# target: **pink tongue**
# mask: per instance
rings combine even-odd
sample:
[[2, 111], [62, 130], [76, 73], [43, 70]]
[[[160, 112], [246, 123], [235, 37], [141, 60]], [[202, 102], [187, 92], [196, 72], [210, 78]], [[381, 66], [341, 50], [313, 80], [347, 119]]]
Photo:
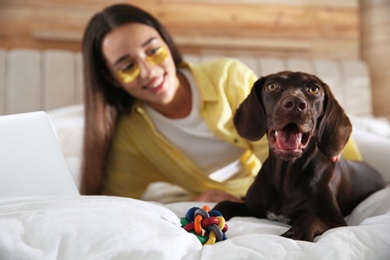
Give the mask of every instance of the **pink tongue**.
[[302, 134], [298, 131], [290, 131], [278, 130], [276, 134], [276, 141], [280, 149], [285, 150], [293, 150], [300, 149], [300, 146], [302, 138]]

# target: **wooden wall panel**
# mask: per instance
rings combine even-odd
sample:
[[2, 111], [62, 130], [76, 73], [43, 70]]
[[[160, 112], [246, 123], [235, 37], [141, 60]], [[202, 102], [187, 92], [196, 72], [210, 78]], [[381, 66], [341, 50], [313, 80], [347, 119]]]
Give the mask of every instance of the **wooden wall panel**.
[[[157, 17], [168, 28], [182, 50], [186, 53], [249, 54], [265, 54], [283, 56], [330, 57], [355, 58], [359, 56], [359, 29], [358, 6], [357, 0], [346, 0], [341, 4], [335, 0], [324, 1], [294, 0], [289, 1], [285, 0], [274, 1], [264, 0], [231, 0], [227, 1], [213, 0], [208, 1], [186, 0], [134, 0], [125, 2], [130, 2], [145, 9]], [[80, 41], [86, 24], [93, 14], [106, 6], [116, 2], [109, 0], [62, 0], [50, 1], [38, 0], [34, 1], [24, 0], [1, 0], [0, 5], [0, 47], [11, 48], [16, 46], [21, 47], [48, 48], [52, 47], [76, 50], [80, 49]]]
[[390, 22], [390, 0], [361, 0], [361, 17], [362, 21], [361, 36], [361, 57], [368, 63], [371, 70], [371, 78], [373, 89], [373, 96], [374, 114], [378, 116], [383, 116], [390, 119], [390, 106], [389, 104], [390, 90]]

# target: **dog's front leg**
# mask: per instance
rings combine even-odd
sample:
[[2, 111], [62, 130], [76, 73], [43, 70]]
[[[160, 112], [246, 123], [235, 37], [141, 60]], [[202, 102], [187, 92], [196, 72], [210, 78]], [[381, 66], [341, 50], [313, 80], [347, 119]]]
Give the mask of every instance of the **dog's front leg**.
[[315, 237], [322, 234], [329, 229], [347, 225], [343, 217], [336, 218], [332, 219], [328, 218], [322, 218], [316, 215], [311, 213], [307, 213], [296, 220], [288, 231], [281, 235], [281, 236], [292, 239], [313, 242]]
[[251, 216], [251, 214], [249, 211], [245, 202], [244, 202], [223, 201], [219, 203], [213, 208], [213, 210], [217, 210], [224, 216], [225, 220], [228, 220], [236, 216]]

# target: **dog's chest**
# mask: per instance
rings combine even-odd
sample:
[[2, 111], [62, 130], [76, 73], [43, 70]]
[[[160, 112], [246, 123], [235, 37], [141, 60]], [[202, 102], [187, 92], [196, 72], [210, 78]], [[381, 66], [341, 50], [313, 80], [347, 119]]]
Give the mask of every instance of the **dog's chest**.
[[279, 215], [269, 211], [267, 211], [266, 217], [268, 218], [266, 219], [278, 221], [286, 224], [290, 223], [291, 220], [287, 217], [283, 215]]

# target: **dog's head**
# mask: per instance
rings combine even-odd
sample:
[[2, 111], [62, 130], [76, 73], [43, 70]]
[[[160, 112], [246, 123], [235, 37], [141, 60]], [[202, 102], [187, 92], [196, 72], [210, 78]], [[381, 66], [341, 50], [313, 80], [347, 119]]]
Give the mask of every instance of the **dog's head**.
[[300, 72], [283, 71], [263, 77], [256, 81], [249, 95], [240, 105], [236, 112], [234, 119], [234, 123], [239, 135], [251, 141], [257, 141], [266, 134], [272, 153], [284, 160], [300, 158], [309, 143], [315, 139], [319, 150], [328, 157], [338, 156], [344, 148], [352, 131], [351, 123], [331, 92], [329, 87], [316, 76]]

